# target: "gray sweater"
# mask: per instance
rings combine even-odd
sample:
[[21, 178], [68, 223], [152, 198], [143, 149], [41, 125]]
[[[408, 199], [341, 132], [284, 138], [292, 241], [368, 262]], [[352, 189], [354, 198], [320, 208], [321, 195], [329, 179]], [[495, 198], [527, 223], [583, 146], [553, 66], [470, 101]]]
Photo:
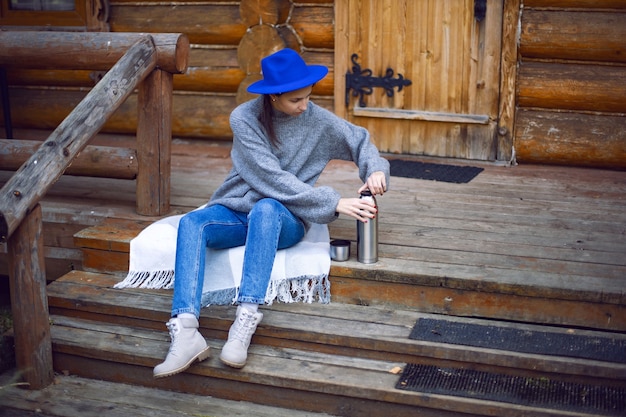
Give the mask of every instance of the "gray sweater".
[[230, 124], [234, 135], [231, 155], [233, 167], [223, 183], [212, 196], [209, 205], [220, 204], [237, 211], [249, 212], [258, 200], [269, 197], [279, 201], [307, 224], [312, 223], [326, 224], [336, 219], [336, 208], [341, 195], [329, 186], [314, 186], [317, 180], [330, 160], [335, 159], [354, 161], [359, 169], [359, 176], [363, 182], [375, 171], [384, 171], [389, 185], [389, 162], [380, 156], [366, 129], [350, 123], [310, 101], [306, 112], [296, 118], [274, 110], [274, 129], [280, 143], [277, 148], [271, 144], [259, 120], [263, 104], [262, 96], [238, 106], [230, 115]]

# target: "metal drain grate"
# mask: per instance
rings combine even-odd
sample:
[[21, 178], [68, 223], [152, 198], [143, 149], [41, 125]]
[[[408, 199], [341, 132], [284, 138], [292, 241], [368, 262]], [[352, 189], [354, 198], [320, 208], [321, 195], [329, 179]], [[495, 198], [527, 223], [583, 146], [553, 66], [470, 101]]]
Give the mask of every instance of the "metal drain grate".
[[580, 384], [543, 378], [530, 378], [463, 369], [444, 368], [428, 365], [408, 364], [396, 385], [397, 389], [437, 394], [458, 396], [568, 411], [590, 411], [611, 416], [626, 416], [626, 388]]

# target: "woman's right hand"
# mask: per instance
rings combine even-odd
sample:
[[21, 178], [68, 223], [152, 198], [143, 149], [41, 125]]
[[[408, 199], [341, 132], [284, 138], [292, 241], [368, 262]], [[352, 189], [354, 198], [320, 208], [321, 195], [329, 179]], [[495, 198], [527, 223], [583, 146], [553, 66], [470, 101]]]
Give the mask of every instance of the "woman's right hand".
[[370, 219], [374, 219], [377, 213], [377, 208], [371, 200], [358, 198], [340, 198], [336, 210], [337, 213], [347, 215], [365, 223]]

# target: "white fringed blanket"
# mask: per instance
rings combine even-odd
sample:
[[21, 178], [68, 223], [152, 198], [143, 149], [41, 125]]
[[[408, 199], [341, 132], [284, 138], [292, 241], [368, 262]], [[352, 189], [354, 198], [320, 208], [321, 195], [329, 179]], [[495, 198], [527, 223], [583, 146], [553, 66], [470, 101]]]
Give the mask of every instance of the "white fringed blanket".
[[[278, 251], [274, 264], [270, 284], [264, 301], [269, 305], [275, 301], [286, 302], [330, 302], [330, 282], [328, 278], [330, 267], [330, 250], [328, 229], [326, 225], [313, 224], [301, 242], [290, 248]], [[181, 215], [167, 217], [150, 225], [130, 242], [130, 252], [129, 273], [124, 280], [116, 284], [114, 288], [173, 288], [177, 230]], [[220, 250], [207, 249], [202, 305], [219, 304], [232, 304], [236, 299], [242, 276], [243, 257], [245, 248], [241, 246], [232, 249]]]

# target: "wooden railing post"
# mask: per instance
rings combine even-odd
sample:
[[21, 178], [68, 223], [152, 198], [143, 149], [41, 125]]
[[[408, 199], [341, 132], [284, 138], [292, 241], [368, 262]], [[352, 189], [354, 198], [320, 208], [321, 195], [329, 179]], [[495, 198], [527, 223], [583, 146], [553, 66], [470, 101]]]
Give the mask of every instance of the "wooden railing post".
[[46, 279], [43, 247], [42, 222], [42, 212], [41, 207], [38, 203], [33, 210], [29, 212], [8, 240], [10, 287], [16, 361], [17, 369], [23, 373], [22, 377], [31, 389], [40, 389], [49, 385], [53, 380], [54, 375], [53, 371], [52, 352], [48, 306], [46, 291]]
[[136, 210], [139, 214], [153, 216], [164, 215], [170, 211], [171, 146], [173, 85], [173, 75], [156, 67], [139, 86], [138, 97], [137, 155], [138, 159], [137, 192]]

